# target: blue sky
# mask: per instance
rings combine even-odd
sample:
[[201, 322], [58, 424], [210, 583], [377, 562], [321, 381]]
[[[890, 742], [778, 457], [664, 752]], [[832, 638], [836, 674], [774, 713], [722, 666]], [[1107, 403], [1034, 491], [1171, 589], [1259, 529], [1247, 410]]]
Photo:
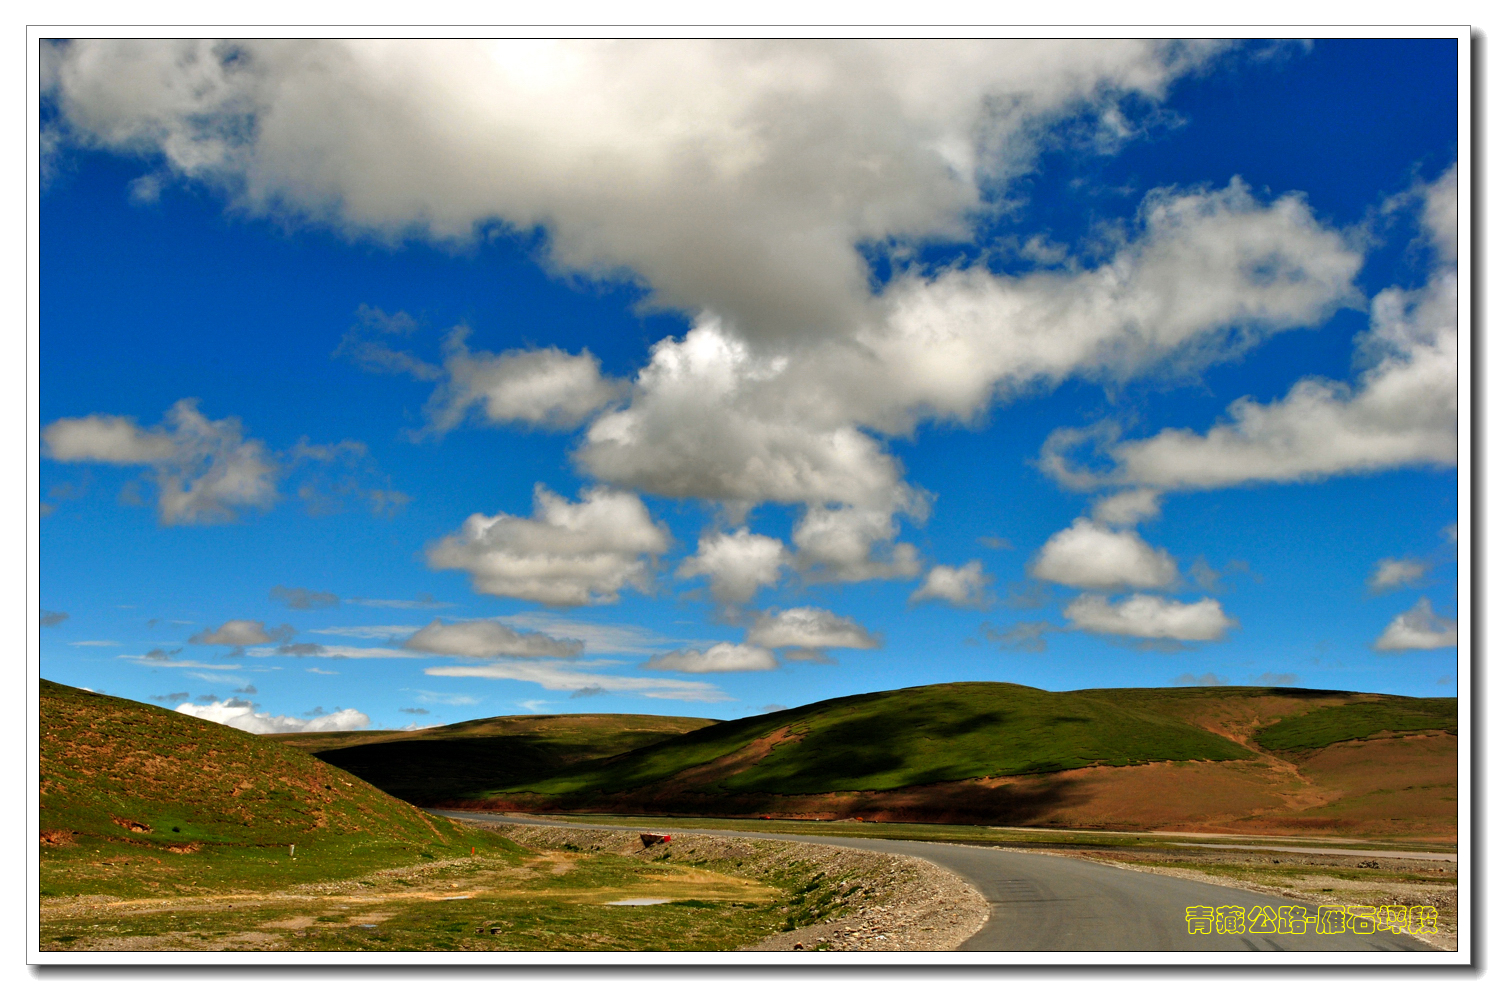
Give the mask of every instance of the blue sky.
[[40, 274], [41, 675], [262, 731], [419, 725], [528, 712], [624, 711], [730, 718], [839, 695], [951, 680], [1008, 680], [1052, 690], [1222, 682], [1453, 695], [1457, 580], [1457, 42], [1440, 40], [1291, 43], [520, 43], [70, 43], [44, 54]]

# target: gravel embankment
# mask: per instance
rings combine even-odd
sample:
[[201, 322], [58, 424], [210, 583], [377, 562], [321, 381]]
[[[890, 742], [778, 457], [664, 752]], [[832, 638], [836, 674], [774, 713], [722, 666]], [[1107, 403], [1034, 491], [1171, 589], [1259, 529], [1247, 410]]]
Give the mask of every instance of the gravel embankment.
[[526, 846], [563, 847], [628, 855], [642, 859], [657, 859], [669, 853], [672, 859], [759, 880], [795, 871], [824, 874], [834, 883], [819, 920], [788, 932], [779, 933], [740, 951], [946, 951], [954, 949], [985, 925], [989, 911], [986, 900], [962, 877], [915, 857], [772, 839], [746, 839], [686, 834], [675, 836], [670, 844], [643, 848], [637, 833], [542, 826], [471, 823], [501, 833]]

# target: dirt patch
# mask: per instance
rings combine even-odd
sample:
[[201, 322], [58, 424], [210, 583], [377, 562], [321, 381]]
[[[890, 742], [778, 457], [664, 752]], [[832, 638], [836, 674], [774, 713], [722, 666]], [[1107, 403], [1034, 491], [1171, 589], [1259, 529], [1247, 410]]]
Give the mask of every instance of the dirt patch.
[[1456, 839], [1457, 785], [1459, 743], [1456, 736], [1443, 732], [1337, 743], [1302, 760], [1299, 772], [1319, 786], [1335, 794], [1319, 811], [1339, 820], [1352, 822], [1363, 833], [1415, 834], [1452, 840]]
[[62, 829], [41, 829], [39, 836], [39, 844], [52, 847], [73, 845], [75, 841], [73, 837], [78, 834], [70, 830]]
[[298, 930], [317, 925], [317, 919], [313, 916], [297, 916], [293, 917], [265, 922], [259, 926], [263, 928]]
[[126, 829], [131, 832], [141, 834], [147, 834], [152, 832], [151, 826], [145, 824], [115, 816], [111, 816], [112, 820], [121, 827]]
[[804, 734], [793, 733], [787, 725], [767, 735], [755, 739], [738, 750], [696, 767], [685, 770], [655, 785], [655, 789], [661, 789], [673, 792], [680, 789], [689, 789], [694, 785], [705, 782], [710, 783], [715, 782], [756, 765], [767, 757], [776, 746], [786, 743], [800, 742]]

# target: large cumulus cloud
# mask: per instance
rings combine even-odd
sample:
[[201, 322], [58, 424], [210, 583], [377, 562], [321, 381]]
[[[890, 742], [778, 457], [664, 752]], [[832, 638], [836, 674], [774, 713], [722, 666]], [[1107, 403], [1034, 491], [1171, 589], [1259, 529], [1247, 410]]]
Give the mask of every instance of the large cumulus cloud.
[[427, 558], [431, 567], [466, 571], [478, 592], [562, 606], [614, 601], [624, 587], [645, 588], [651, 579], [651, 558], [668, 549], [670, 534], [651, 519], [647, 506], [634, 494], [597, 488], [587, 491], [574, 503], [537, 484], [534, 497], [534, 514], [529, 518], [505, 514], [469, 516], [459, 532], [446, 536], [428, 549]]

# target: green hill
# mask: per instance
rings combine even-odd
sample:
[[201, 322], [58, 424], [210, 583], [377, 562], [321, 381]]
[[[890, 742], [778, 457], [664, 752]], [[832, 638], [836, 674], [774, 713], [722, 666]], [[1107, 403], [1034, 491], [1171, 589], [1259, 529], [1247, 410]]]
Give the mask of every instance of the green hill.
[[890, 790], [916, 785], [984, 777], [1045, 773], [1096, 765], [1123, 766], [1159, 761], [1232, 760], [1253, 758], [1252, 751], [1174, 716], [1115, 701], [1104, 692], [1055, 693], [1008, 683], [972, 682], [917, 687], [828, 700], [790, 710], [715, 725], [614, 758], [590, 763], [544, 780], [503, 788], [553, 796], [631, 791], [690, 772], [692, 789], [701, 792], [752, 792], [802, 794], [860, 790]]
[[389, 793], [422, 806], [444, 801], [479, 798], [510, 785], [546, 779], [580, 763], [611, 757], [717, 724], [711, 719], [640, 715], [539, 715], [488, 718], [409, 732], [353, 732], [278, 735], [277, 740], [303, 750], [360, 777]]
[[40, 681], [40, 833], [44, 894], [87, 893], [135, 894], [188, 888], [220, 879], [254, 887], [350, 876], [376, 868], [419, 862], [493, 845], [498, 840], [424, 813], [344, 771], [270, 739], [153, 706]]
[[1446, 835], [1453, 829], [1455, 808], [1455, 701], [1272, 687], [1113, 689], [1049, 692], [1013, 684], [978, 682], [922, 686], [823, 701], [791, 710], [712, 725], [648, 746], [436, 803], [499, 810], [830, 818], [1126, 828], [1182, 828], [1285, 833]]

